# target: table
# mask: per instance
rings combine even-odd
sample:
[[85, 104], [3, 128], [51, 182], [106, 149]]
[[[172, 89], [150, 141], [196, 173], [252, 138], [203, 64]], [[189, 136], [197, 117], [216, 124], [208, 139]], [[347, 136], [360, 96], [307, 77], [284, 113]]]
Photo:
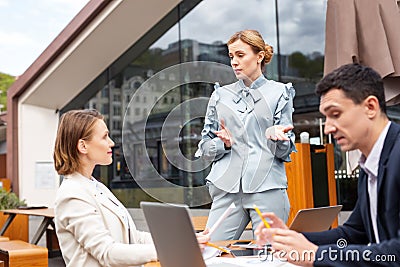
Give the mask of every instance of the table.
[[30, 243], [37, 245], [40, 239], [43, 235], [50, 224], [55, 230], [54, 219], [54, 208], [41, 208], [39, 209], [14, 209], [0, 210], [6, 215], [8, 215], [8, 217], [0, 231], [0, 235], [3, 235], [7, 229], [11, 224], [16, 215], [19, 214], [31, 216], [39, 216], [44, 217], [40, 225], [34, 235]]
[[[227, 241], [222, 241], [212, 242], [215, 244], [219, 246], [228, 246], [229, 244], [233, 244], [235, 242], [240, 240], [225, 240]], [[151, 262], [144, 264], [144, 267], [161, 267], [161, 266], [160, 262], [156, 261], [158, 262]], [[227, 255], [225, 255], [229, 257], [231, 256]]]
[[[234, 250], [237, 249], [242, 249], [242, 248], [235, 246], [230, 246], [230, 244], [232, 244], [238, 241], [242, 241], [251, 242], [249, 241], [255, 242], [251, 240], [226, 240], [224, 241], [220, 241], [212, 242], [215, 244], [219, 246], [225, 247], [229, 247], [229, 248]], [[145, 267], [162, 267], [159, 261], [156, 262], [150, 262], [143, 265]], [[282, 262], [278, 264], [281, 267], [296, 267], [296, 266], [288, 262]], [[232, 257], [232, 256], [228, 254], [225, 254], [221, 257]], [[269, 264], [269, 266], [278, 266], [275, 264]]]

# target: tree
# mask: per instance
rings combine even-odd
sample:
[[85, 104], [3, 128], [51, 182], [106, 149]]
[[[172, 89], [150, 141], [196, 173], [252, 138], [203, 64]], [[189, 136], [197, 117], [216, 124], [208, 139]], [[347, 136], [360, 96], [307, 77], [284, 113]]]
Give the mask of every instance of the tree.
[[0, 72], [0, 112], [5, 111], [7, 108], [7, 91], [10, 86], [14, 83], [16, 77], [3, 73]]
[[316, 52], [312, 54], [307, 56], [299, 52], [293, 52], [289, 57], [289, 66], [297, 70], [300, 77], [306, 78], [311, 81], [315, 80], [319, 80], [322, 76], [323, 66], [324, 62], [324, 58], [321, 54]]

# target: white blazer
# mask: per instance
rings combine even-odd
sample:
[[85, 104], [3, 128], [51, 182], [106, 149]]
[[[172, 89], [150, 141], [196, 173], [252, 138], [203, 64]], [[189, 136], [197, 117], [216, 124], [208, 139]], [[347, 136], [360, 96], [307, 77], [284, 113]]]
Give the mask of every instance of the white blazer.
[[[88, 267], [97, 266], [125, 266], [140, 265], [146, 262], [157, 260], [156, 251], [150, 233], [138, 231], [133, 221], [128, 212], [119, 201], [106, 186], [99, 182], [92, 181], [78, 173], [74, 173], [65, 177], [57, 193], [55, 205], [55, 223], [57, 235], [64, 260], [67, 266], [79, 267], [82, 266]], [[126, 215], [125, 219], [121, 215]]]

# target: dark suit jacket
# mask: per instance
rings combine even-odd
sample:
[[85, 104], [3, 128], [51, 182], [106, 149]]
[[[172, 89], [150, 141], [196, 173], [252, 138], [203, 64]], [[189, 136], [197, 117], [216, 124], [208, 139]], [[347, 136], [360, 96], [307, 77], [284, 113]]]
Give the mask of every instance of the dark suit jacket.
[[335, 229], [317, 233], [304, 233], [307, 239], [319, 246], [316, 256], [315, 266], [400, 266], [400, 164], [400, 125], [396, 124], [392, 122], [387, 134], [384, 144], [379, 163], [378, 174], [378, 189], [377, 222], [380, 243], [376, 245], [371, 223], [368, 191], [367, 187], [368, 177], [364, 171], [360, 172], [358, 184], [358, 199], [354, 209], [347, 222]]

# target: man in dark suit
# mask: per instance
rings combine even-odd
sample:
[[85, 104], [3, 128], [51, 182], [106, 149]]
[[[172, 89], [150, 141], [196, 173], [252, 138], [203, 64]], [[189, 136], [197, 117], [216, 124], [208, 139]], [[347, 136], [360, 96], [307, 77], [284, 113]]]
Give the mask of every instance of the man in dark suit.
[[368, 67], [357, 64], [349, 64], [340, 67], [327, 75], [317, 84], [316, 92], [320, 97], [320, 112], [326, 116], [324, 134], [332, 134], [343, 152], [358, 149], [363, 153], [359, 161], [361, 169], [358, 184], [358, 199], [354, 209], [348, 220], [340, 227], [323, 232], [307, 233], [299, 233], [291, 230], [277, 217], [272, 213], [262, 214], [270, 220], [271, 228], [267, 228], [262, 224], [258, 225], [256, 232], [257, 240], [260, 245], [270, 242], [275, 252], [274, 256], [287, 260], [295, 264], [306, 266], [399, 266], [400, 260], [400, 126], [388, 120], [386, 109], [383, 84], [378, 73]]

